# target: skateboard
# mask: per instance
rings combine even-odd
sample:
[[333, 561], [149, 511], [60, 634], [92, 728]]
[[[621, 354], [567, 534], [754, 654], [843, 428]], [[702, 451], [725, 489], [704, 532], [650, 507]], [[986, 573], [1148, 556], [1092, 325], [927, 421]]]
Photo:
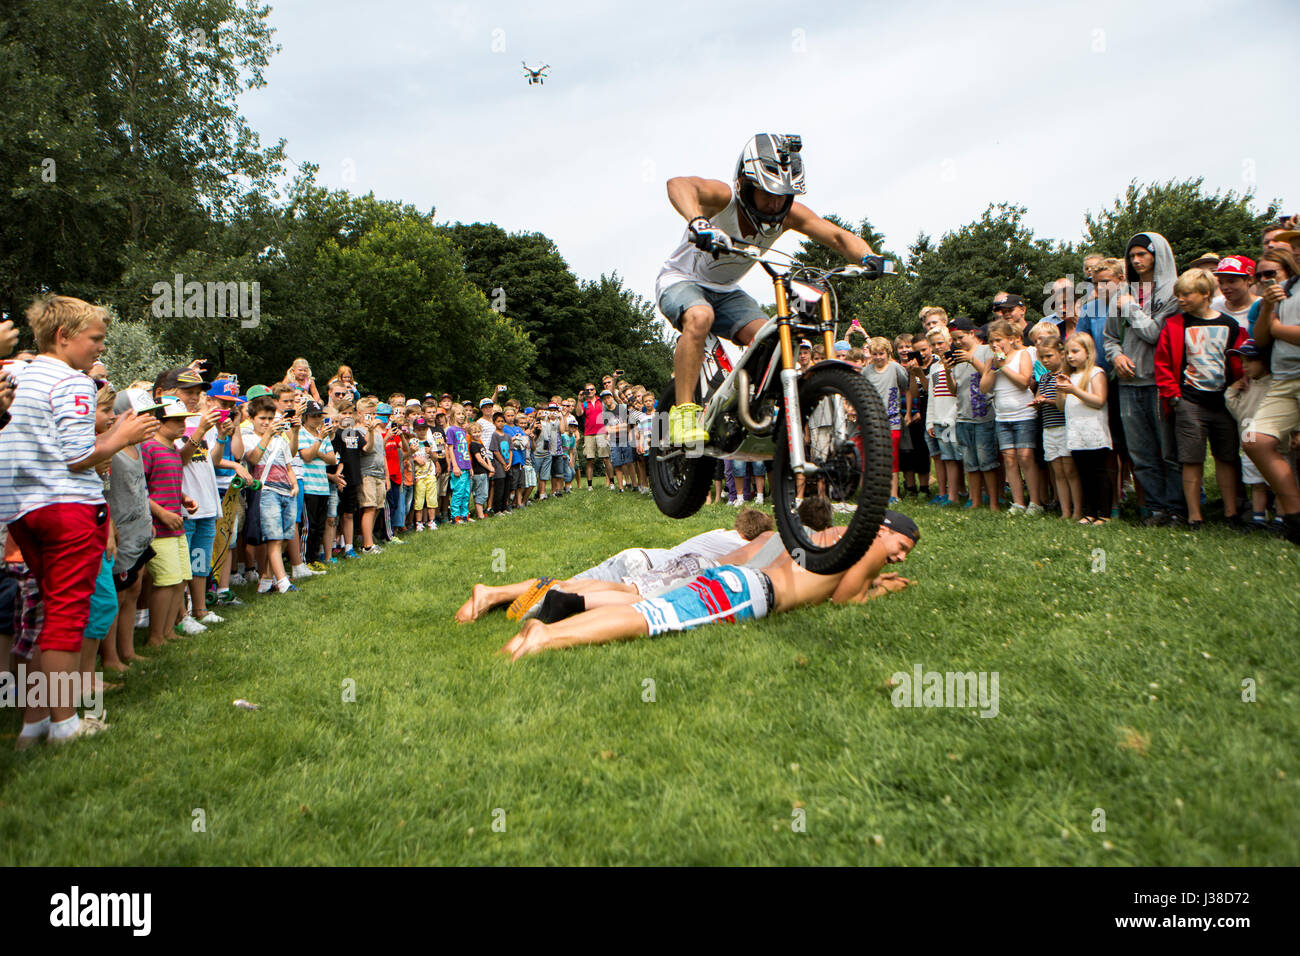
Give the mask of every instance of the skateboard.
[[236, 475], [232, 480], [222, 500], [222, 513], [217, 522], [212, 555], [212, 574], [216, 574], [222, 566], [238, 517], [244, 509], [242, 492], [246, 487], [255, 490], [260, 489], [262, 484], [261, 479], [254, 479], [249, 485]]

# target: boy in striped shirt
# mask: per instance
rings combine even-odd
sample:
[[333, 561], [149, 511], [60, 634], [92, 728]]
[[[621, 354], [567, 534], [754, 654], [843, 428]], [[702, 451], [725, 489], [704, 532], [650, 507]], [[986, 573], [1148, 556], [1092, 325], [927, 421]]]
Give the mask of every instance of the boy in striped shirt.
[[[34, 303], [26, 313], [40, 353], [29, 365], [9, 367], [16, 380], [9, 422], [0, 432], [0, 519], [38, 581], [44, 604], [44, 619], [37, 640], [39, 651], [31, 666], [43, 670], [49, 687], [68, 687], [79, 678], [79, 652], [89, 616], [89, 603], [107, 543], [108, 515], [101, 480], [94, 467], [110, 460], [117, 451], [150, 437], [159, 428], [156, 418], [126, 412], [104, 433], [95, 434], [96, 389], [86, 372], [104, 351], [108, 311], [72, 297], [51, 296]], [[51, 700], [49, 708], [27, 708], [17, 747], [21, 750], [46, 737], [59, 744], [106, 729], [102, 719], [78, 717], [75, 700]]]
[[170, 639], [172, 626], [181, 618], [187, 584], [193, 575], [190, 554], [184, 527], [184, 511], [197, 511], [197, 503], [182, 491], [183, 466], [181, 452], [175, 446], [176, 441], [184, 437], [189, 411], [179, 398], [167, 396], [161, 400], [164, 406], [162, 424], [155, 437], [139, 446], [154, 527], [153, 547], [155, 554], [147, 566], [154, 587], [149, 597], [149, 646], [158, 647]]

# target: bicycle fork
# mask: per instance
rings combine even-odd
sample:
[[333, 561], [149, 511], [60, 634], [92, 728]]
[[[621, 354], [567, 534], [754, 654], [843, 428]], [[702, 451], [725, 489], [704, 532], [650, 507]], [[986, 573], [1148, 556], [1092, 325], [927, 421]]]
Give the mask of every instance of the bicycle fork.
[[807, 469], [807, 465], [802, 430], [802, 419], [798, 396], [798, 385], [799, 373], [795, 359], [792, 331], [792, 319], [789, 308], [788, 288], [785, 281], [774, 282], [778, 320], [782, 370], [780, 374], [786, 420], [789, 463], [794, 474], [803, 475]]

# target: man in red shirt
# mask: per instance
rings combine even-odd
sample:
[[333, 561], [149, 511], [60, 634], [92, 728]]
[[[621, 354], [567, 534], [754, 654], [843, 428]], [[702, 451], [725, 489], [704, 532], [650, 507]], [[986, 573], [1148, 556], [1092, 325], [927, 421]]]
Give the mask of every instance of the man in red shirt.
[[592, 491], [594, 461], [598, 456], [603, 460], [605, 473], [612, 489], [613, 484], [610, 478], [613, 474], [610, 456], [609, 438], [605, 433], [603, 418], [604, 406], [593, 383], [587, 383], [580, 395], [582, 403], [582, 417], [584, 432], [584, 453], [586, 461], [587, 490]]

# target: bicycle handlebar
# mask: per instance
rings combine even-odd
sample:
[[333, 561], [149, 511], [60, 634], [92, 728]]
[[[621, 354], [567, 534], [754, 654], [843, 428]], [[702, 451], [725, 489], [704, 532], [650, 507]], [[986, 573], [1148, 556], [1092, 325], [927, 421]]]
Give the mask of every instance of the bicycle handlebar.
[[[803, 277], [812, 276], [821, 281], [839, 277], [876, 279], [886, 275], [895, 276], [897, 272], [892, 261], [881, 256], [868, 257], [876, 268], [870, 268], [861, 264], [850, 263], [831, 269], [826, 269], [801, 263], [791, 254], [775, 250], [764, 250], [756, 244], [734, 237], [729, 237], [734, 245], [731, 254], [742, 256], [763, 265], [767, 271], [775, 276], [774, 267], [784, 267], [789, 275]], [[789, 262], [773, 261], [765, 258], [764, 253], [775, 253], [786, 257]]]

